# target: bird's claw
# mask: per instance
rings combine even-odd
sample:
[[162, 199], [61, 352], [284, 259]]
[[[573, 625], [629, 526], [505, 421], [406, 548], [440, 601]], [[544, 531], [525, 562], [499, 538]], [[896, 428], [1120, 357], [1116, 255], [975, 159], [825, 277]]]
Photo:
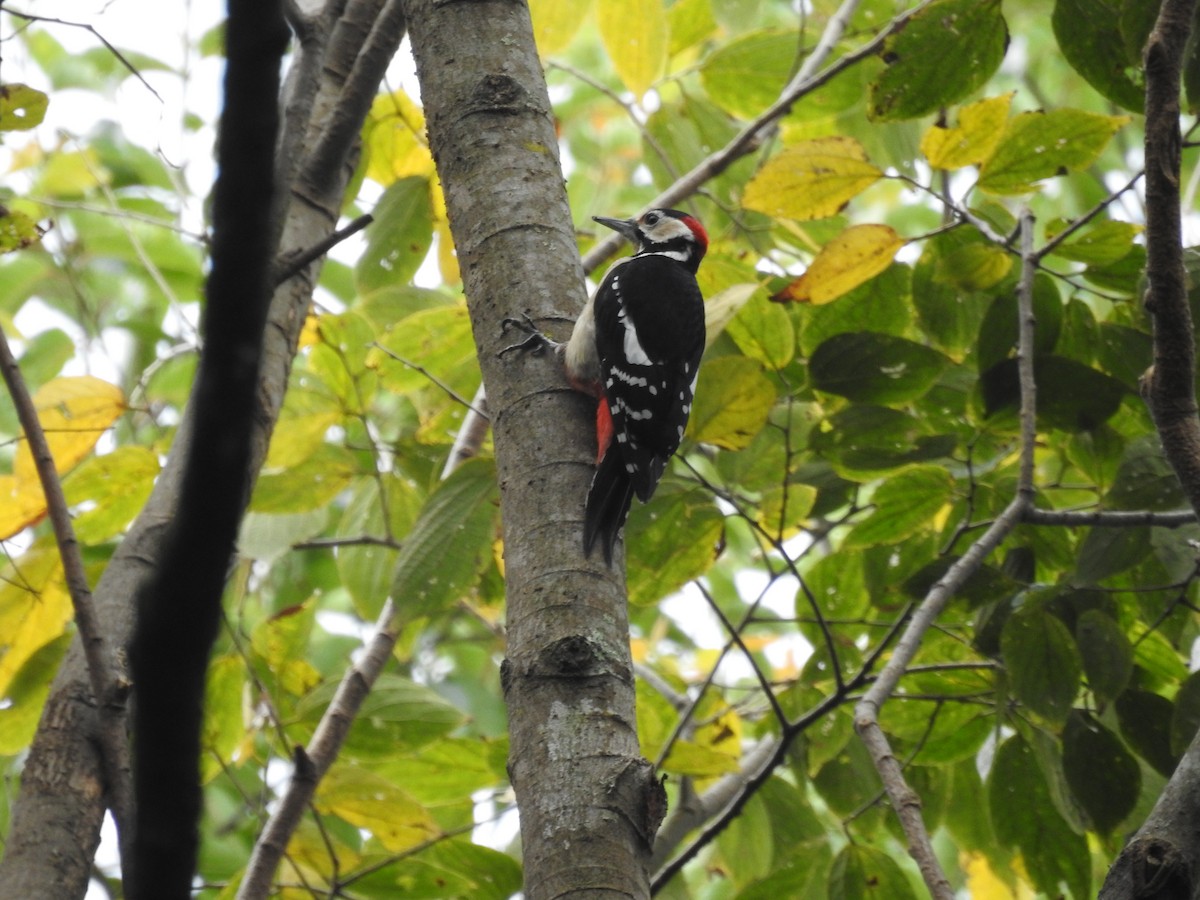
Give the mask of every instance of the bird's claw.
[[498, 351], [497, 356], [502, 357], [511, 352], [529, 352], [536, 356], [542, 354], [547, 348], [556, 346], [555, 342], [542, 333], [528, 314], [523, 313], [520, 318], [506, 317], [501, 322], [502, 334], [506, 334], [510, 329], [515, 329], [526, 334], [526, 338], [518, 343], [512, 344]]

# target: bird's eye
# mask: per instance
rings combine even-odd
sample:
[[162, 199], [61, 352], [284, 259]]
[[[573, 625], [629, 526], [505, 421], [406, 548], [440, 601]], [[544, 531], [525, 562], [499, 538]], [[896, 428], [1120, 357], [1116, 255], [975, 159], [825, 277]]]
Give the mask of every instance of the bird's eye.
[[660, 217], [657, 213], [651, 212], [645, 215], [643, 219], [644, 223], [649, 226], [653, 226], [660, 221]]

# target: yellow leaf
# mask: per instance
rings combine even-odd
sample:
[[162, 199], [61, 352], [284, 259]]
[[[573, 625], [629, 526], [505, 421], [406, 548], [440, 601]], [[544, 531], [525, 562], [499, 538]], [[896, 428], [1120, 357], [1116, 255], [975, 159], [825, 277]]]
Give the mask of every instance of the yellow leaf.
[[302, 329], [299, 339], [299, 349], [315, 346], [320, 343], [319, 332], [319, 317], [314, 313], [310, 312], [307, 316]]
[[640, 98], [665, 71], [669, 39], [667, 15], [661, 0], [599, 0], [598, 25], [603, 43], [621, 80], [630, 91]]
[[[45, 384], [34, 394], [33, 401], [58, 472], [68, 471], [89, 454], [102, 434], [125, 411], [124, 395], [118, 387], [91, 376], [56, 378]], [[14, 474], [18, 481], [37, 481], [36, 469], [27, 442], [21, 441], [14, 462]]]
[[886, 225], [868, 224], [849, 227], [825, 246], [801, 278], [787, 288], [788, 299], [820, 305], [836, 299], [885, 270], [891, 263], [895, 253], [906, 243], [893, 229]]
[[391, 852], [398, 853], [419, 845], [442, 833], [429, 812], [395, 784], [372, 772], [350, 765], [335, 765], [322, 781], [316, 799], [316, 806], [322, 812], [334, 814], [354, 826], [368, 830]]
[[429, 181], [435, 231], [437, 238], [437, 254], [440, 273], [444, 282], [450, 285], [459, 282], [461, 277], [453, 236], [450, 228], [444, 194], [439, 178], [435, 175]]
[[1013, 95], [1011, 92], [992, 98], [986, 98], [963, 107], [959, 110], [957, 127], [932, 126], [922, 138], [920, 149], [934, 168], [952, 170], [971, 165], [979, 165], [991, 155], [1004, 132]]
[[767, 162], [746, 187], [742, 206], [775, 217], [803, 220], [822, 218], [834, 215], [842, 209], [849, 200], [883, 177], [883, 172], [867, 161], [864, 149], [855, 139], [842, 136], [831, 136], [812, 140], [788, 147]]
[[5, 695], [14, 676], [38, 650], [63, 633], [72, 616], [71, 600], [65, 586], [61, 564], [55, 547], [49, 542], [40, 546], [36, 545], [0, 572], [0, 698]]
[[393, 93], [376, 96], [364, 127], [368, 158], [366, 177], [386, 186], [400, 179], [411, 176], [429, 177], [434, 172], [434, 165], [427, 141], [423, 111], [402, 89]]
[[533, 26], [535, 40], [540, 54], [544, 56], [557, 53], [565, 49], [577, 32], [591, 4], [591, 0], [530, 0], [529, 8]]
[[1017, 879], [1015, 892], [991, 867], [986, 857], [979, 853], [971, 853], [960, 856], [960, 863], [966, 875], [968, 893], [975, 900], [1033, 900], [1035, 895], [1024, 880]]
[[47, 511], [46, 503], [39, 481], [26, 479], [19, 481], [12, 475], [1, 475], [0, 480], [0, 540], [7, 539], [23, 529], [37, 523], [44, 517]]

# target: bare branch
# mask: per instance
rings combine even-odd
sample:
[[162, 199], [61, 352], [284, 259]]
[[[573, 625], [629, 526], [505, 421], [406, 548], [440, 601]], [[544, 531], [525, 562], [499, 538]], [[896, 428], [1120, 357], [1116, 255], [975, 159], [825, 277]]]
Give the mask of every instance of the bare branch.
[[1021, 216], [1023, 269], [1018, 289], [1018, 363], [1021, 392], [1021, 450], [1018, 486], [1015, 498], [987, 530], [927, 593], [877, 680], [864, 695], [855, 708], [855, 728], [870, 753], [909, 841], [909, 850], [935, 900], [952, 900], [955, 894], [934, 853], [927, 830], [921, 816], [921, 799], [906, 783], [902, 770], [879, 723], [879, 710], [893, 692], [935, 620], [954, 593], [1021, 520], [1032, 503], [1034, 451], [1036, 431], [1036, 395], [1033, 374], [1033, 333], [1032, 292], [1037, 259], [1033, 249], [1033, 218], [1027, 209]]

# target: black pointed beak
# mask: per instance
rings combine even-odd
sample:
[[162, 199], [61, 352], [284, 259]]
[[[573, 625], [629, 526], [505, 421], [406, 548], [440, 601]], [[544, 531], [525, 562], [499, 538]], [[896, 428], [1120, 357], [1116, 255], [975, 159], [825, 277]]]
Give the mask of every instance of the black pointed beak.
[[632, 243], [635, 247], [639, 244], [640, 236], [637, 221], [633, 219], [625, 220], [594, 216], [593, 220], [619, 233]]

